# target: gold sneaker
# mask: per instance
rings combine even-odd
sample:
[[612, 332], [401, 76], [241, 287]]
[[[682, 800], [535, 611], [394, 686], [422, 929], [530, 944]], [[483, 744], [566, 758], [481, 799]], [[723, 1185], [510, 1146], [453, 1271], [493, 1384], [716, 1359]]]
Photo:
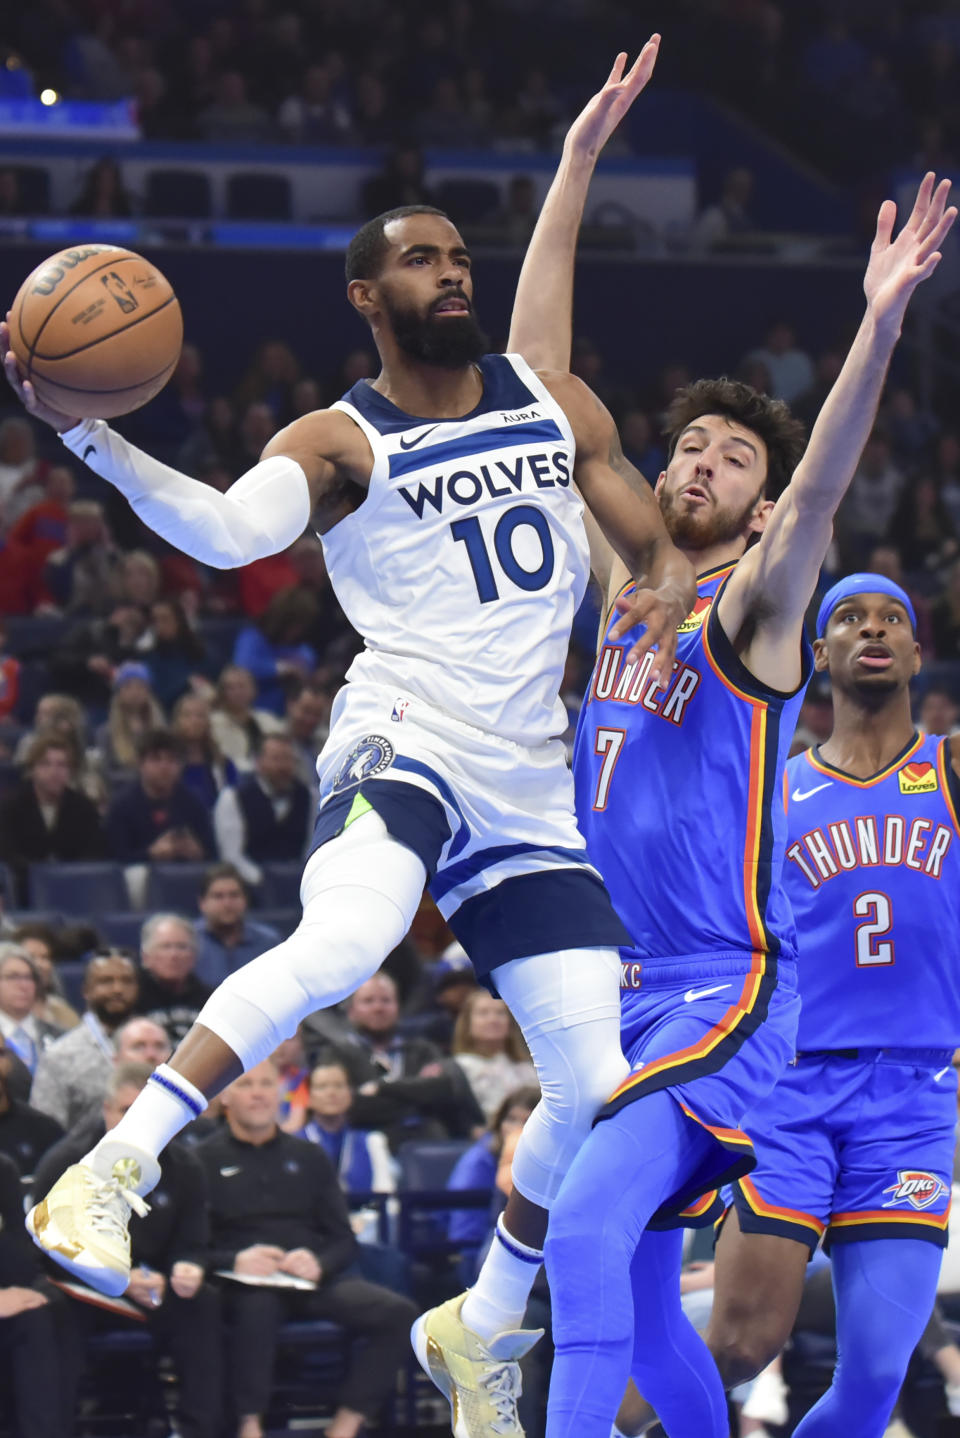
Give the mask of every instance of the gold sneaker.
[[411, 1338], [419, 1363], [450, 1404], [454, 1438], [489, 1438], [490, 1433], [502, 1438], [524, 1438], [516, 1407], [521, 1391], [521, 1377], [518, 1362], [542, 1336], [543, 1330], [511, 1330], [499, 1335], [488, 1344], [464, 1325], [460, 1312], [467, 1294], [462, 1294], [425, 1313], [412, 1327]]
[[131, 1210], [142, 1217], [150, 1210], [141, 1195], [151, 1190], [160, 1179], [159, 1163], [148, 1154], [108, 1143], [79, 1163], [69, 1166], [44, 1199], [27, 1213], [25, 1224], [34, 1242], [58, 1264], [95, 1289], [113, 1297], [124, 1293], [129, 1283], [131, 1263], [128, 1227]]

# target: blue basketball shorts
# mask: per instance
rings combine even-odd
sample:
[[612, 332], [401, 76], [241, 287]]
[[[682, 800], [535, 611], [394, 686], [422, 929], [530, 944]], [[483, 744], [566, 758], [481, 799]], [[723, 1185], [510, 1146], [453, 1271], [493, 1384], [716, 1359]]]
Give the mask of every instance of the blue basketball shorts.
[[818, 1245], [903, 1236], [946, 1247], [957, 1117], [957, 1075], [950, 1051], [891, 1048], [856, 1049], [798, 1054], [774, 1088], [750, 1110], [744, 1122], [757, 1156], [756, 1168], [733, 1185], [733, 1196], [742, 1230], [791, 1237], [815, 1250]]
[[482, 977], [509, 960], [574, 948], [621, 947], [630, 937], [615, 912], [600, 875], [591, 864], [575, 819], [573, 783], [559, 739], [527, 747], [465, 723], [420, 700], [369, 684], [349, 683], [340, 691], [334, 705], [330, 736], [318, 759], [320, 799], [312, 850], [336, 836], [360, 813], [371, 807], [381, 816], [390, 834], [417, 852], [427, 870], [429, 891]]
[[716, 1190], [733, 1178], [751, 1171], [755, 1162], [752, 1144], [742, 1126], [744, 1115], [776, 1082], [793, 1055], [800, 1010], [795, 961], [761, 953], [731, 953], [723, 955], [698, 955], [675, 961], [622, 962], [620, 1039], [632, 1071], [599, 1112], [598, 1123], [647, 1094], [666, 1088], [690, 1119], [706, 1129], [715, 1141], [709, 1159], [655, 1215], [650, 1227], [701, 1226], [714, 1222], [723, 1210]]

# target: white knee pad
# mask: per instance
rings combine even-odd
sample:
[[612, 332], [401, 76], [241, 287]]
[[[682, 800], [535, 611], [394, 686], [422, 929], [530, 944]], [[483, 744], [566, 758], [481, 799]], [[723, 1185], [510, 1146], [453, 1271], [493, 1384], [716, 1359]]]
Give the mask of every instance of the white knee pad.
[[522, 1195], [543, 1208], [550, 1208], [576, 1152], [589, 1132], [597, 1111], [630, 1071], [620, 1047], [619, 956], [616, 950], [574, 950], [515, 961], [496, 971], [496, 985], [522, 1028], [539, 1076], [542, 1099], [526, 1124], [513, 1161], [513, 1183]]
[[422, 862], [411, 849], [390, 837], [380, 816], [370, 812], [354, 822], [343, 834], [325, 844], [309, 859], [300, 892], [305, 912], [292, 937], [230, 975], [207, 1001], [197, 1020], [218, 1035], [237, 1055], [246, 1070], [257, 1064], [294, 1033], [298, 1023], [312, 1011], [338, 1003], [372, 975], [406, 934], [418, 906], [426, 875]]

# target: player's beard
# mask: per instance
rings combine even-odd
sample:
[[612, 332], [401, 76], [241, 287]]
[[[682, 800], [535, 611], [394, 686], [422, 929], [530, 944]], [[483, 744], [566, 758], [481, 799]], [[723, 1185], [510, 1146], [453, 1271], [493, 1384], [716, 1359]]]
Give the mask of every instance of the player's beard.
[[748, 537], [747, 525], [757, 503], [756, 495], [739, 510], [719, 509], [713, 502], [690, 509], [680, 505], [680, 493], [669, 493], [665, 488], [660, 495], [660, 508], [669, 537], [679, 549], [695, 552], [731, 542], [739, 538]]
[[[471, 304], [469, 312], [452, 317], [439, 318], [432, 310], [426, 314], [398, 305], [385, 297], [383, 303], [397, 343], [406, 355], [423, 363], [446, 369], [458, 369], [474, 363], [489, 350], [489, 339], [480, 328]], [[469, 299], [459, 291], [453, 291], [437, 302], [461, 297], [469, 305]]]

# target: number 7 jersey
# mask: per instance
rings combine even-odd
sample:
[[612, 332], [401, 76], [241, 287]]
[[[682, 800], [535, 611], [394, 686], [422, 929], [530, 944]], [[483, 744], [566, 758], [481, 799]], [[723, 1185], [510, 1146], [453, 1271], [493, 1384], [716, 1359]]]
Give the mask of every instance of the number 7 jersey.
[[460, 720], [518, 744], [535, 745], [563, 732], [569, 722], [559, 695], [573, 618], [584, 594], [590, 571], [582, 501], [572, 483], [576, 443], [565, 413], [536, 374], [517, 356], [487, 355], [478, 366], [483, 383], [482, 400], [472, 412], [455, 419], [418, 418], [404, 412], [362, 380], [332, 407], [348, 414], [368, 438], [375, 459], [364, 503], [321, 537], [331, 583], [344, 612], [366, 643], [346, 677], [420, 698]]
[[799, 946], [799, 976], [802, 1005], [798, 1041], [799, 1050], [840, 1049], [864, 1046], [954, 1048], [960, 1040], [960, 834], [958, 828], [959, 782], [951, 769], [949, 740], [918, 734], [890, 766], [868, 780], [859, 780], [828, 765], [813, 748], [789, 761], [786, 772], [787, 845], [784, 883], [795, 914]]

